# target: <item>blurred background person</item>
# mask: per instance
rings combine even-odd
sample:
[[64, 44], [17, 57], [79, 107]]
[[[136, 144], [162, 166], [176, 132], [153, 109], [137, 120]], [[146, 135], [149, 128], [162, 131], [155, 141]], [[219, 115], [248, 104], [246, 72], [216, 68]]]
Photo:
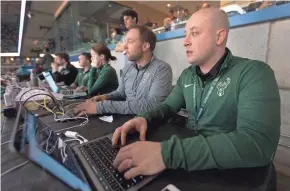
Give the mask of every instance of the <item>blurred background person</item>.
[[77, 88], [78, 91], [86, 91], [87, 87], [88, 80], [89, 76], [89, 72], [91, 67], [91, 57], [90, 53], [84, 52], [79, 56], [79, 65], [83, 68], [81, 69], [80, 69], [77, 76], [75, 80], [71, 85], [72, 88]]
[[149, 17], [146, 17], [145, 21], [146, 19], [146, 21], [143, 25], [143, 26], [151, 28], [153, 25], [153, 24], [150, 19]]
[[170, 10], [169, 13], [168, 18], [172, 21], [173, 21], [178, 18], [176, 17], [173, 10]]
[[43, 50], [43, 52], [44, 56], [40, 59], [40, 62], [39, 62], [43, 70], [43, 71], [47, 71], [47, 70], [51, 69], [51, 63], [55, 62], [54, 61], [54, 58], [52, 56], [49, 52], [49, 48], [45, 47]]
[[51, 64], [52, 72], [53, 79], [54, 79], [56, 83], [58, 83], [63, 82], [65, 85], [69, 86], [74, 82], [77, 75], [78, 75], [78, 71], [77, 68], [70, 63], [69, 55], [66, 53], [57, 53], [55, 56], [54, 62]]
[[111, 28], [110, 32], [111, 32], [110, 36], [111, 37], [106, 39], [106, 44], [111, 44], [109, 43], [116, 44], [122, 39], [122, 36], [121, 29], [117, 28]]
[[191, 14], [190, 14], [188, 9], [184, 9], [183, 11], [185, 20], [188, 20], [190, 18]]

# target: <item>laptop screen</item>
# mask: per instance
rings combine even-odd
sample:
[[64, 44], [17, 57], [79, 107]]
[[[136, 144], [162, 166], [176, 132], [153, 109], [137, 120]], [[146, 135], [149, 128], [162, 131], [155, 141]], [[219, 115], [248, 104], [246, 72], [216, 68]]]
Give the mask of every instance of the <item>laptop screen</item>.
[[54, 93], [58, 93], [59, 89], [56, 84], [50, 73], [51, 72], [43, 72], [43, 74], [51, 89]]
[[63, 144], [62, 137], [51, 130], [47, 127], [30, 112], [26, 117], [25, 122], [22, 128], [15, 130], [13, 145], [14, 149], [15, 150], [26, 157], [30, 160], [39, 165], [61, 180], [68, 185], [74, 189], [85, 191], [91, 191], [91, 189], [87, 182], [85, 177], [72, 152], [68, 146], [64, 149]]

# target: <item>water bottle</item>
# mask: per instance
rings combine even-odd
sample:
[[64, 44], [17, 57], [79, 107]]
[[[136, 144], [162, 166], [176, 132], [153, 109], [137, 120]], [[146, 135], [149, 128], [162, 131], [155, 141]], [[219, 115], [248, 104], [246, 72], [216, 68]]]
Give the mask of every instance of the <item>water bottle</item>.
[[38, 87], [38, 78], [34, 69], [31, 71], [30, 79], [31, 81], [31, 86], [34, 87]]
[[19, 85], [17, 83], [17, 79], [14, 77], [12, 77], [11, 82], [12, 80], [12, 85], [17, 86], [15, 85]]
[[11, 95], [11, 89], [7, 87], [6, 88], [4, 95], [4, 102], [5, 106], [7, 106], [8, 107], [13, 105], [13, 103]]

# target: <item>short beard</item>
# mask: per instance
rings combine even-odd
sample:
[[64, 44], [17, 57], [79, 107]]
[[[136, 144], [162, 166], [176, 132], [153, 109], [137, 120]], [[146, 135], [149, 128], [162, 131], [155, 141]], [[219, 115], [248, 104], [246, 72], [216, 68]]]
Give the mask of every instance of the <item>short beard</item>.
[[128, 60], [134, 62], [138, 61], [142, 56], [142, 54], [137, 54], [139, 55], [134, 55], [134, 56], [130, 58], [128, 56]]

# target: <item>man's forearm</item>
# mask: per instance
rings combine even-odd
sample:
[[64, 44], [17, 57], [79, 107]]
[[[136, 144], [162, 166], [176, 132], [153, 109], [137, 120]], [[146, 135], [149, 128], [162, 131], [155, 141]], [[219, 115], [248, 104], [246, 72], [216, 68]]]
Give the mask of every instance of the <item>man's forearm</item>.
[[170, 108], [170, 106], [164, 103], [163, 103], [158, 106], [152, 109], [151, 110], [144, 113], [139, 113], [138, 116], [141, 117], [145, 118], [148, 124], [148, 127], [157, 126], [165, 124], [172, 115], [175, 115], [173, 114], [177, 112], [173, 110], [175, 109]]
[[174, 136], [169, 140], [162, 142], [162, 156], [167, 168], [173, 169], [182, 168], [190, 171], [195, 170], [200, 170], [216, 168], [226, 169], [227, 168], [233, 168], [256, 167], [265, 165], [269, 163], [276, 149], [277, 143], [273, 143], [264, 135], [254, 131], [236, 131], [228, 133], [222, 133], [217, 135], [206, 137], [202, 135], [185, 139], [180, 139], [176, 136]]
[[57, 72], [53, 72], [52, 75], [55, 82], [58, 83], [63, 81], [63, 75], [60, 73], [56, 71]]
[[148, 111], [148, 110], [152, 109], [161, 103], [152, 100], [146, 99], [142, 99], [144, 100], [123, 101], [113, 101], [109, 100], [98, 103], [97, 104], [97, 113], [100, 114], [110, 113], [129, 114], [136, 114]]
[[126, 98], [124, 94], [117, 90], [112, 92], [108, 94], [106, 94], [106, 95], [109, 101], [110, 100], [114, 100], [112, 101], [117, 100], [125, 100]]

